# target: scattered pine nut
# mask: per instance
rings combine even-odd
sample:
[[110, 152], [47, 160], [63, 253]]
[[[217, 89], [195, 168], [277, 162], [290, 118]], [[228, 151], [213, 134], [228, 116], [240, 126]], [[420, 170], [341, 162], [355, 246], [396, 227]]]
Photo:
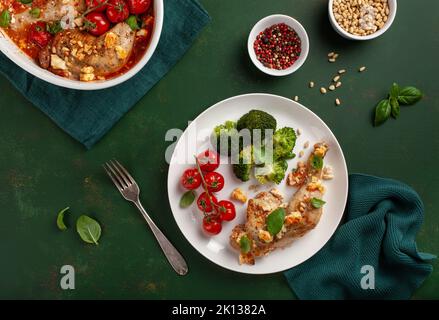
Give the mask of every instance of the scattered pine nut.
[[340, 75], [346, 73], [346, 70], [344, 69], [342, 69], [338, 71], [338, 75], [339, 73]]
[[335, 53], [334, 52], [330, 52], [329, 54], [328, 52], [328, 58], [329, 58], [333, 57]]
[[309, 87], [312, 88], [313, 88], [315, 84], [314, 83], [312, 80], [310, 83], [309, 81]]
[[303, 150], [299, 152], [299, 158], [303, 157], [304, 155], [304, 151]]
[[330, 58], [328, 61], [331, 63], [334, 63], [336, 60], [334, 58]]
[[335, 86], [337, 88], [341, 87], [342, 83], [343, 82], [338, 81]]
[[333, 78], [333, 82], [338, 82], [340, 78], [340, 76], [338, 75]]
[[329, 90], [334, 91], [335, 90], [335, 86], [334, 85], [330, 85], [329, 88]]
[[322, 94], [326, 94], [327, 92], [326, 88], [322, 87], [321, 89], [320, 87], [320, 91]]
[[298, 102], [299, 101], [299, 97], [297, 95], [294, 97], [294, 101]]
[[363, 66], [359, 68], [359, 72], [362, 72], [366, 70], [366, 68], [367, 67]]
[[304, 145], [305, 150], [307, 148], [308, 148], [310, 143], [308, 142], [310, 141], [306, 141]]
[[336, 98], [335, 103], [337, 106], [341, 105], [341, 100], [338, 98]]
[[339, 54], [337, 53], [332, 56], [333, 59], [337, 59], [339, 56]]

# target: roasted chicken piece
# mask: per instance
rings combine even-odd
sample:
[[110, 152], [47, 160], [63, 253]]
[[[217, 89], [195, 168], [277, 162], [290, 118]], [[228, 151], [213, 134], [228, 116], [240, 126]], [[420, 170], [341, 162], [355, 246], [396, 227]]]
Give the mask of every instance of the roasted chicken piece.
[[[135, 34], [125, 22], [119, 23], [106, 33], [99, 37], [94, 36], [76, 29], [64, 31], [57, 34], [54, 39], [50, 49], [46, 51], [42, 50], [39, 58], [42, 68], [47, 64], [47, 58], [43, 55], [50, 55], [50, 65], [54, 72], [58, 72], [63, 76], [73, 79], [79, 79], [85, 81], [90, 81], [97, 77], [104, 77], [120, 70], [126, 63], [131, 53], [134, 44]], [[58, 60], [58, 58], [66, 63], [60, 65], [54, 64], [53, 59]], [[88, 75], [90, 79], [83, 79]]]
[[[239, 260], [241, 264], [255, 264], [255, 258], [263, 256], [278, 248], [282, 248], [289, 245], [296, 239], [301, 237], [316, 226], [319, 221], [322, 214], [322, 202], [319, 202], [322, 198], [325, 191], [321, 181], [321, 177], [323, 168], [323, 160], [328, 150], [328, 146], [324, 143], [317, 143], [306, 164], [299, 164], [300, 174], [297, 185], [299, 188], [292, 198], [289, 203], [283, 203], [283, 197], [275, 188], [267, 192], [260, 192], [254, 199], [250, 199], [248, 203], [247, 214], [247, 220], [245, 224], [238, 225], [234, 228], [230, 237], [230, 243], [232, 247], [240, 251], [240, 255]], [[267, 230], [267, 219], [268, 215], [278, 208], [285, 208], [285, 215], [282, 228], [277, 234], [273, 235]], [[247, 252], [242, 252], [241, 240], [244, 236], [249, 240], [250, 248]]]

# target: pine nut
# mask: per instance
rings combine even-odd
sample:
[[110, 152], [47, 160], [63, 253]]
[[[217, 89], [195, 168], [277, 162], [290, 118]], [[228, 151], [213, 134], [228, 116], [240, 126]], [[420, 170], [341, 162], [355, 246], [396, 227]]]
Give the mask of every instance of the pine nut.
[[359, 68], [359, 72], [363, 72], [367, 69], [365, 68], [367, 67], [363, 66]]
[[298, 102], [299, 101], [299, 97], [297, 96], [295, 96], [294, 99], [294, 101]]
[[333, 78], [333, 82], [338, 82], [340, 78], [340, 76], [338, 75]]
[[321, 89], [320, 87], [320, 91], [322, 94], [326, 94], [327, 92], [326, 88], [322, 87]]
[[335, 86], [334, 85], [330, 85], [329, 88], [329, 90], [334, 91], [335, 90]]
[[315, 83], [311, 81], [310, 83], [309, 81], [309, 87], [312, 88], [313, 88], [315, 84], [313, 84]]
[[341, 105], [341, 102], [339, 98], [336, 98], [335, 103], [337, 106]]

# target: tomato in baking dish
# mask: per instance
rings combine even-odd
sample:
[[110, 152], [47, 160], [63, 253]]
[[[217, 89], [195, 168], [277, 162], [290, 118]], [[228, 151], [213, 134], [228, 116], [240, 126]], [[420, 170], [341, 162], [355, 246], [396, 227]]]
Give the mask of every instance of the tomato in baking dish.
[[151, 39], [155, 21], [153, 1], [147, 0], [0, 0], [0, 29], [25, 53], [44, 69], [61, 76], [80, 81], [93, 81], [110, 79], [127, 72], [139, 62], [147, 50]]

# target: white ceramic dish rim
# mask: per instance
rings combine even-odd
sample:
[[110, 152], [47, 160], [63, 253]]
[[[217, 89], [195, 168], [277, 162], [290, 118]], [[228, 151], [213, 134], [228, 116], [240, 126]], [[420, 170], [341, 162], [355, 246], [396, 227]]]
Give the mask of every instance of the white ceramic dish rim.
[[164, 15], [164, 7], [163, 0], [155, 0], [154, 3], [155, 21], [152, 38], [145, 54], [139, 62], [132, 68], [125, 73], [117, 77], [108, 80], [92, 82], [84, 82], [68, 79], [54, 74], [41, 68], [23, 52], [9, 39], [7, 35], [0, 31], [0, 51], [4, 53], [8, 58], [24, 70], [45, 81], [58, 86], [72, 89], [83, 90], [98, 90], [112, 87], [124, 82], [132, 77], [142, 69], [150, 59], [155, 51], [161, 35]]
[[[293, 18], [289, 16], [281, 14], [274, 14], [263, 18], [256, 23], [250, 32], [247, 43], [249, 56], [253, 63], [258, 69], [267, 74], [274, 76], [283, 76], [291, 74], [298, 70], [305, 62], [307, 58], [309, 51], [310, 46], [309, 42], [309, 38], [307, 33], [305, 29], [300, 22]], [[297, 61], [293, 65], [288, 68], [284, 70], [280, 70], [272, 69], [266, 67], [258, 60], [254, 51], [253, 44], [256, 38], [257, 34], [265, 29], [267, 27], [260, 27], [265, 24], [270, 25], [281, 23], [282, 21], [294, 29], [298, 34], [301, 40], [302, 44], [302, 50], [301, 55]]]
[[397, 0], [388, 0], [390, 13], [388, 19], [383, 28], [372, 34], [365, 36], [360, 36], [354, 35], [346, 31], [340, 26], [336, 20], [332, 9], [334, 0], [328, 0], [328, 11], [330, 19], [331, 24], [336, 31], [345, 38], [355, 40], [362, 41], [374, 39], [380, 36], [386, 32], [390, 27], [393, 23], [396, 16], [397, 8]]
[[[243, 98], [249, 96], [264, 96], [273, 97], [297, 104], [307, 112], [314, 116], [329, 133], [331, 135], [340, 151], [341, 157], [343, 161], [343, 174], [345, 178], [346, 192], [343, 199], [343, 208], [347, 207], [346, 206], [349, 186], [347, 166], [343, 151], [338, 141], [333, 133], [323, 120], [312, 111], [299, 103], [284, 97], [276, 95], [263, 93], [250, 93], [246, 94], [235, 96], [222, 100], [211, 106], [197, 116], [189, 125], [185, 130], [185, 132], [190, 129], [190, 126], [194, 126], [198, 119], [203, 116], [212, 109], [223, 103], [231, 101], [231, 100]], [[226, 265], [222, 265], [213, 260], [202, 252], [197, 247], [186, 235], [182, 230], [174, 212], [173, 213], [173, 217], [180, 231], [188, 242], [190, 243], [192, 247], [204, 257], [213, 263], [218, 265], [228, 270], [240, 273], [249, 274], [271, 274], [285, 271], [306, 261], [323, 248], [323, 247], [332, 237], [339, 225], [343, 217], [343, 212], [339, 217], [339, 218], [331, 232], [331, 236], [323, 243], [319, 247], [315, 252], [293, 266], [268, 272], [263, 272], [257, 271], [247, 272], [243, 270], [233, 268]], [[170, 184], [174, 181], [170, 175], [170, 169], [175, 157], [175, 150], [177, 150], [179, 144], [184, 139], [178, 141], [175, 147], [174, 152], [171, 158], [171, 162], [168, 170], [167, 185], [167, 189], [170, 190], [172, 186]], [[172, 201], [170, 197], [170, 193], [168, 190], [168, 200], [172, 211]]]

